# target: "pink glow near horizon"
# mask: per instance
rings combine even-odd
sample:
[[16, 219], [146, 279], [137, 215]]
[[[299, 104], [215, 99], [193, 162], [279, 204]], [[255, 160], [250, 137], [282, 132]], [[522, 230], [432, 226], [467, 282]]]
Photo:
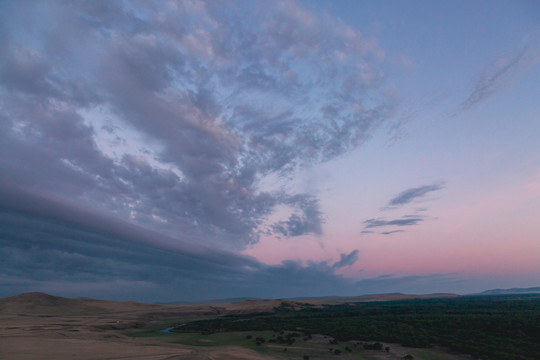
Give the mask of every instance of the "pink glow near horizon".
[[473, 276], [538, 272], [540, 268], [540, 223], [534, 220], [540, 218], [540, 183], [536, 175], [523, 182], [512, 183], [476, 194], [475, 199], [457, 199], [437, 208], [437, 218], [426, 221], [421, 228], [390, 235], [360, 234], [361, 227], [353, 226], [353, 232], [341, 227], [337, 229], [330, 224], [325, 229], [325, 233], [322, 237], [310, 236], [282, 240], [268, 236], [243, 252], [269, 264], [278, 264], [285, 260], [316, 261], [326, 261], [331, 264], [339, 259], [339, 254], [359, 249], [358, 263], [338, 271], [351, 277], [370, 275], [399, 274], [459, 273]]

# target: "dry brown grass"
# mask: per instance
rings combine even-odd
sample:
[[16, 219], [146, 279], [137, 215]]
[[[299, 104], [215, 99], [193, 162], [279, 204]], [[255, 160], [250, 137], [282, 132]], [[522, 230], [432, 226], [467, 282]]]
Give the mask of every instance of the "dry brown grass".
[[[258, 354], [251, 350], [233, 347], [216, 349], [195, 348], [171, 343], [158, 339], [131, 338], [123, 334], [126, 330], [139, 328], [150, 322], [162, 319], [216, 314], [242, 311], [242, 305], [222, 306], [160, 305], [131, 302], [114, 302], [81, 298], [71, 299], [62, 298], [39, 293], [31, 293], [18, 296], [0, 299], [0, 359], [18, 360], [27, 359], [59, 360], [68, 359], [94, 360], [113, 359], [161, 360], [170, 359], [219, 359], [258, 360], [271, 359]], [[270, 311], [276, 302], [253, 302], [247, 311]]]

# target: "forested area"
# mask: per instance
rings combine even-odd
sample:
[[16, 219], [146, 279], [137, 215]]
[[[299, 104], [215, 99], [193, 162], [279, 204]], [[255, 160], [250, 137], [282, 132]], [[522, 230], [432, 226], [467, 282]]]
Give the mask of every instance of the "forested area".
[[197, 332], [208, 333], [234, 331], [255, 331], [264, 330], [301, 332], [305, 337], [314, 334], [322, 334], [330, 336], [339, 341], [359, 340], [364, 341], [380, 341], [400, 344], [412, 347], [427, 347], [438, 345], [446, 347], [452, 351], [468, 354], [484, 359], [493, 360], [540, 360], [540, 295], [521, 295], [519, 296], [468, 296], [450, 299], [439, 299], [357, 303], [337, 305], [326, 305], [322, 307], [309, 306], [301, 310], [293, 310], [285, 303], [273, 313], [241, 315], [231, 315], [209, 320], [194, 321], [174, 330], [178, 332]]

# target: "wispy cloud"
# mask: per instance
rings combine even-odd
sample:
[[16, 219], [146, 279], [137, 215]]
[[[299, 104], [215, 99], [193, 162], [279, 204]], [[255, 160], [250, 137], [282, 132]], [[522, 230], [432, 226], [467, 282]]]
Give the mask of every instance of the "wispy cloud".
[[417, 199], [422, 197], [431, 192], [440, 190], [444, 188], [444, 183], [440, 183], [436, 184], [426, 185], [407, 189], [398, 194], [388, 202], [387, 206], [388, 208], [392, 207], [401, 206], [412, 202]]
[[508, 86], [520, 76], [524, 74], [529, 68], [540, 60], [540, 41], [536, 38], [535, 41], [530, 41], [523, 47], [513, 53], [505, 54], [499, 57], [489, 66], [479, 78], [468, 97], [463, 101], [460, 107], [460, 111], [465, 111], [490, 98], [497, 92]]
[[[392, 198], [385, 207], [379, 209], [380, 211], [395, 210], [413, 202], [423, 197], [428, 193], [438, 191], [443, 189], [445, 185], [444, 183], [435, 183], [437, 184], [425, 185], [407, 189], [401, 192]], [[427, 208], [416, 208], [416, 214], [410, 215], [404, 215], [399, 218], [391, 219], [390, 220], [383, 218], [372, 218], [364, 221], [364, 229], [360, 234], [367, 234], [374, 233], [374, 231], [369, 229], [392, 226], [403, 227], [417, 225], [426, 219], [426, 216], [419, 214], [427, 211]], [[382, 235], [390, 235], [396, 233], [404, 232], [406, 230], [392, 230], [379, 232]]]
[[411, 215], [412, 216], [403, 216], [402, 218], [390, 220], [378, 219], [369, 219], [363, 222], [365, 223], [367, 229], [380, 227], [393, 226], [409, 226], [416, 225], [425, 219], [423, 217]]
[[380, 233], [383, 235], [390, 235], [394, 233], [397, 233], [404, 232], [404, 230], [394, 230], [392, 231], [385, 231]]

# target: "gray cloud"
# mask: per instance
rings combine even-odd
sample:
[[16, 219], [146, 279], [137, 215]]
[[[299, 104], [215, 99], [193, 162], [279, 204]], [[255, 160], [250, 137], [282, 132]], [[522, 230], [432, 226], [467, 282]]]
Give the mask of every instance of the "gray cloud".
[[[180, 236], [191, 242], [237, 250], [257, 241], [262, 230], [290, 237], [323, 233], [323, 215], [316, 198], [311, 194], [267, 192], [259, 187], [260, 179], [273, 174], [290, 174], [294, 169], [329, 160], [361, 145], [392, 115], [396, 101], [387, 94], [380, 64], [385, 54], [374, 41], [365, 40], [358, 31], [329, 16], [312, 13], [293, 2], [279, 2], [273, 8], [261, 3], [231, 4], [216, 2], [140, 3], [74, 2], [69, 6], [53, 0], [45, 6], [38, 2], [4, 4], [0, 17], [0, 40], [4, 54], [0, 60], [0, 167], [3, 185], [18, 185], [112, 213], [126, 221], [165, 234], [172, 243]], [[260, 228], [279, 205], [290, 206], [294, 214], [264, 229]], [[105, 133], [116, 137], [114, 146], [105, 146]], [[240, 13], [230, 7], [248, 6]], [[135, 151], [144, 143], [145, 152]]]
[[443, 182], [438, 184], [426, 185], [408, 189], [403, 191], [390, 200], [387, 206], [389, 208], [391, 207], [404, 205], [410, 203], [415, 200], [427, 194], [427, 193], [440, 190], [444, 188]]
[[[413, 202], [431, 192], [437, 191], [444, 188], [444, 183], [440, 183], [438, 184], [426, 185], [407, 189], [398, 194], [390, 200], [386, 206], [380, 209], [381, 211], [392, 210]], [[394, 226], [402, 227], [416, 225], [425, 220], [425, 216], [418, 214], [428, 210], [425, 208], [417, 208], [415, 215], [404, 215], [400, 218], [389, 220], [382, 218], [373, 218], [364, 221], [365, 229], [360, 233], [365, 234], [374, 233], [370, 229], [381, 227]], [[382, 235], [390, 235], [395, 233], [404, 232], [404, 230], [393, 230], [389, 231], [383, 231], [379, 233]]]
[[279, 221], [271, 226], [273, 232], [284, 236], [291, 237], [308, 234], [321, 235], [322, 233], [322, 225], [323, 221], [321, 212], [319, 208], [318, 200], [312, 196], [305, 194], [300, 194], [286, 199], [285, 203], [297, 209], [301, 214], [294, 213], [285, 221]]
[[372, 228], [390, 226], [407, 226], [416, 225], [425, 219], [423, 217], [411, 215], [412, 216], [403, 216], [402, 218], [390, 220], [378, 219], [369, 219], [363, 222], [366, 224], [366, 228]]
[[335, 269], [339, 268], [353, 265], [358, 259], [358, 250], [354, 250], [348, 254], [340, 254], [340, 260], [336, 262], [331, 266]]

